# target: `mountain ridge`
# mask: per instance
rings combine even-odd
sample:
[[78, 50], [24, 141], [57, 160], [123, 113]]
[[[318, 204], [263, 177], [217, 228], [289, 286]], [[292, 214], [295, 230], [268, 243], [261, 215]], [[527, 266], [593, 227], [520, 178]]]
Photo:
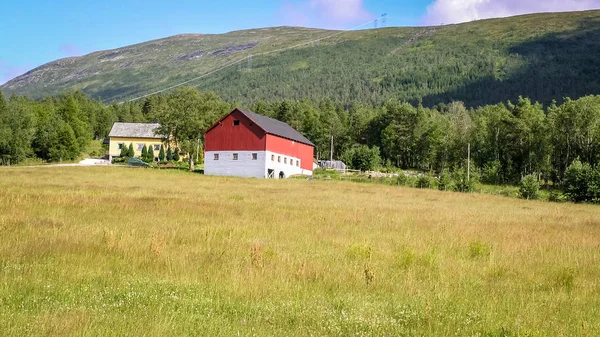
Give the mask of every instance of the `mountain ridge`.
[[[471, 105], [502, 101], [524, 95], [545, 103], [568, 96], [576, 97], [600, 93], [600, 67], [594, 56], [600, 52], [600, 10], [579, 12], [531, 14], [501, 19], [490, 19], [446, 26], [383, 28], [347, 32], [288, 26], [233, 31], [223, 34], [180, 34], [127, 46], [49, 62], [5, 83], [1, 88], [5, 93], [31, 96], [36, 99], [70, 90], [81, 90], [92, 97], [108, 101], [127, 100], [201, 76], [213, 70], [237, 61], [237, 65], [190, 84], [202, 90], [213, 90], [227, 99], [246, 102], [275, 99], [326, 98], [345, 103], [354, 99], [376, 103], [392, 98], [423, 102], [429, 105], [455, 100], [462, 100]], [[338, 33], [335, 37], [282, 52], [276, 50], [327, 37]], [[272, 53], [244, 61], [250, 54]]]

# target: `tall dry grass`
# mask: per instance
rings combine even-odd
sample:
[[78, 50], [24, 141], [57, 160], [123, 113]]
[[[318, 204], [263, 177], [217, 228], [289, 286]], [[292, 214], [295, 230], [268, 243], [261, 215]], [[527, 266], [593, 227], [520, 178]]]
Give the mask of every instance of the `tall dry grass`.
[[523, 201], [492, 196], [472, 195], [330, 181], [274, 181], [210, 177], [180, 172], [114, 168], [0, 169], [0, 325], [3, 335], [159, 336], [172, 335], [308, 335], [569, 336], [600, 335], [600, 207]]

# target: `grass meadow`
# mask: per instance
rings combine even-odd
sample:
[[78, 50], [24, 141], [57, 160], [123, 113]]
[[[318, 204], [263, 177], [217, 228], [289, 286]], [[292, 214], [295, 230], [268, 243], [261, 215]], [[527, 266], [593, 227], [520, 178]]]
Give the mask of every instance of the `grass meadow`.
[[488, 195], [455, 193], [351, 182], [293, 180], [279, 181], [210, 177], [178, 171], [90, 167], [0, 168], [0, 335], [13, 336], [369, 336], [600, 336], [600, 207], [520, 200]]

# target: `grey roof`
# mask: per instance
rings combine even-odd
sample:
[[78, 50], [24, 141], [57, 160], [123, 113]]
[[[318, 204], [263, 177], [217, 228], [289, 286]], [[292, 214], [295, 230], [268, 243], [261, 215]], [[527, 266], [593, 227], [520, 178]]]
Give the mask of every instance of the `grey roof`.
[[161, 125], [154, 123], [114, 123], [114, 124], [110, 132], [109, 137], [119, 137], [142, 138], [149, 138], [158, 139], [162, 137], [153, 132]]
[[238, 109], [238, 110], [260, 127], [267, 133], [308, 145], [315, 146], [313, 143], [296, 130], [287, 124], [283, 122], [261, 115], [251, 112]]

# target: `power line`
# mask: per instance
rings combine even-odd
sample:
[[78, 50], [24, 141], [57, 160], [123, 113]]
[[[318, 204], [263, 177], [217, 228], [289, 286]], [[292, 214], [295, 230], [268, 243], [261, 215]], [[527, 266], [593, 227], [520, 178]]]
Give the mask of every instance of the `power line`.
[[249, 55], [237, 60], [229, 62], [224, 65], [204, 74], [186, 81], [168, 87], [154, 92], [131, 99], [123, 101], [118, 103], [119, 105], [127, 102], [131, 102], [167, 91], [198, 80], [211, 75], [232, 66], [243, 62], [247, 60], [249, 69], [252, 65], [252, 57], [270, 55], [268, 54], [278, 53], [293, 49], [313, 43], [317, 43], [324, 40], [333, 38], [345, 33], [359, 28], [368, 25], [382, 17], [380, 16], [373, 20], [371, 20], [360, 25], [344, 30], [339, 31], [331, 35], [317, 39], [305, 42], [295, 45], [253, 55]]

